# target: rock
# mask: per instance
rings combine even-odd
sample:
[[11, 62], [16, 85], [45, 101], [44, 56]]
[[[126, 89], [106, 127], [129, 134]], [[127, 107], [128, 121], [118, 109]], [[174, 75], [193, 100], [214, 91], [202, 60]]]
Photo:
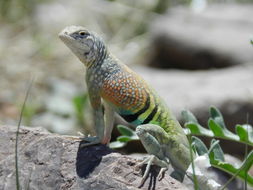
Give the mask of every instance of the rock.
[[[162, 70], [144, 67], [132, 68], [138, 73], [156, 89], [158, 93], [165, 101], [179, 119], [182, 110], [185, 109], [190, 110], [198, 118], [200, 123], [206, 126], [208, 115], [208, 110], [211, 105], [216, 106], [223, 114], [227, 127], [234, 132], [234, 126], [237, 124], [242, 124], [247, 123], [247, 114], [249, 115], [248, 122], [249, 124], [253, 124], [253, 99], [253, 87], [252, 83], [253, 79], [253, 64], [250, 64], [241, 66], [231, 67], [224, 69], [205, 71], [199, 71], [191, 72], [176, 70]], [[230, 153], [244, 155], [244, 146], [236, 145], [228, 141], [224, 150], [226, 150]]]
[[195, 12], [191, 9], [186, 7], [178, 7], [169, 9], [167, 14], [158, 18], [151, 26], [151, 35], [153, 39], [151, 43], [151, 53], [149, 65], [161, 68], [174, 68], [195, 70], [198, 69], [221, 68], [235, 65], [251, 61], [253, 60], [252, 47], [250, 44], [250, 37], [252, 36], [253, 26], [253, 5], [245, 4], [221, 4], [215, 5], [209, 5], [201, 12]]
[[[21, 189], [52, 189], [95, 190], [112, 189], [137, 190], [142, 175], [134, 172], [134, 166], [139, 161], [130, 156], [126, 156], [116, 153], [112, 153], [112, 150], [103, 145], [93, 146], [86, 148], [79, 148], [80, 143], [73, 137], [54, 134], [50, 133], [42, 128], [35, 128], [21, 127], [18, 144], [18, 165]], [[16, 188], [15, 175], [15, 135], [16, 127], [10, 126], [0, 126], [0, 189], [7, 190]], [[148, 178], [144, 185], [141, 189], [162, 189], [166, 190], [179, 189], [188, 189], [168, 175], [158, 182], [156, 177], [160, 168], [152, 168], [151, 178]]]

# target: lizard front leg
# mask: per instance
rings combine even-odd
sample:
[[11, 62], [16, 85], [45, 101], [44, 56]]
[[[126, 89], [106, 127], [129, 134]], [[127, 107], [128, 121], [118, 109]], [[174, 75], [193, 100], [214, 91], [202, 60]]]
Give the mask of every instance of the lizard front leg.
[[114, 118], [114, 110], [108, 103], [104, 101], [103, 103], [105, 110], [105, 126], [104, 135], [102, 140], [102, 144], [108, 144], [110, 142], [112, 130], [113, 130]]
[[[83, 147], [87, 146], [101, 143], [103, 144], [107, 144], [110, 142], [114, 121], [114, 109], [105, 101], [101, 102], [101, 98], [97, 89], [92, 86], [89, 90], [89, 94], [90, 100], [93, 110], [93, 114], [95, 127], [95, 131], [97, 135], [96, 137], [85, 137], [84, 140], [89, 142], [85, 144], [84, 143]], [[104, 107], [101, 106], [103, 105]]]
[[93, 111], [93, 116], [94, 120], [95, 130], [97, 136], [91, 137], [84, 137], [83, 140], [86, 141], [88, 142], [86, 143], [81, 145], [81, 147], [85, 147], [97, 144], [102, 143], [104, 135], [104, 130], [105, 126], [103, 109], [101, 101], [101, 98], [96, 88], [92, 87], [93, 88], [88, 88], [89, 96]]
[[151, 164], [153, 164], [161, 167], [160, 171], [158, 175], [158, 180], [160, 181], [163, 177], [164, 172], [168, 170], [167, 169], [169, 165], [169, 163], [165, 161], [161, 160], [154, 155], [150, 155], [150, 156], [143, 160], [142, 162], [135, 166], [135, 169], [139, 169], [141, 167], [145, 164], [147, 164], [145, 171], [141, 180], [141, 182], [139, 186], [142, 186], [147, 178], [150, 171]]

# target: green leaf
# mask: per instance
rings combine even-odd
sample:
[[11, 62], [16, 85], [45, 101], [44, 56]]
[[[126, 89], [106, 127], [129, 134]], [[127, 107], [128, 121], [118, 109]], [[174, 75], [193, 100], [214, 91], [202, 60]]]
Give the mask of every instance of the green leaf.
[[109, 144], [109, 147], [113, 149], [120, 148], [124, 147], [126, 144], [127, 143], [116, 141], [112, 142]]
[[224, 137], [225, 136], [224, 133], [223, 128], [219, 127], [221, 126], [217, 124], [213, 119], [209, 119], [208, 121], [208, 125], [209, 127], [213, 132], [216, 137]]
[[72, 99], [75, 108], [78, 113], [83, 113], [84, 106], [88, 101], [88, 94], [82, 94], [84, 95], [79, 95], [74, 97], [73, 100]]
[[29, 105], [28, 103], [24, 109], [23, 116], [25, 121], [25, 125], [29, 125], [27, 126], [31, 125], [31, 122], [34, 115], [35, 117], [36, 111], [37, 111], [39, 107], [36, 105]]
[[122, 135], [127, 136], [131, 136], [135, 135], [135, 132], [133, 130], [126, 126], [122, 125], [117, 125], [117, 128]]
[[190, 123], [188, 122], [193, 123], [199, 124], [198, 123], [198, 122], [196, 118], [191, 112], [187, 110], [183, 110], [181, 113], [182, 116], [185, 122], [186, 123]]
[[217, 160], [225, 162], [223, 161], [225, 161], [224, 154], [219, 144], [219, 140], [213, 139], [212, 138], [211, 145], [209, 152], [210, 152], [209, 154], [210, 160], [213, 159]]
[[72, 99], [73, 105], [75, 109], [76, 115], [78, 122], [80, 122], [81, 125], [84, 125], [85, 121], [84, 120], [85, 111], [85, 107], [88, 102], [88, 93], [86, 93], [82, 95], [78, 95], [76, 96]]
[[124, 142], [126, 142], [131, 141], [131, 137], [129, 136], [119, 136], [118, 138], [117, 136], [117, 141]]
[[248, 155], [242, 165], [243, 165], [244, 169], [244, 170], [248, 172], [253, 164], [253, 149]]
[[209, 111], [210, 111], [211, 118], [219, 125], [224, 129], [226, 128], [224, 120], [222, 115], [220, 111], [215, 107], [211, 106]]
[[195, 148], [195, 149], [200, 156], [206, 154], [208, 151], [207, 146], [206, 148], [205, 144], [201, 141], [202, 140], [194, 136], [192, 136], [192, 144]]
[[210, 137], [213, 137], [213, 135], [212, 131], [209, 130], [205, 128], [198, 124], [189, 122], [190, 123], [186, 123], [185, 126], [186, 127], [190, 130], [193, 135], [202, 135]]
[[[191, 134], [198, 135], [202, 135], [206, 136], [213, 137], [213, 133], [209, 130], [201, 126], [198, 122], [196, 118], [190, 111], [184, 110], [181, 113], [183, 118], [185, 121], [185, 127], [189, 129], [191, 133]], [[186, 131], [186, 134], [189, 134], [189, 131]]]
[[214, 135], [214, 136], [222, 138], [224, 138], [237, 141], [239, 140], [239, 137], [233, 133], [228, 130], [227, 129], [227, 128], [223, 126], [223, 127], [216, 122], [215, 120], [210, 118], [208, 121], [208, 125], [209, 127], [212, 131]]
[[133, 130], [123, 125], [117, 125], [117, 127], [119, 131], [122, 135], [118, 137], [117, 136], [117, 141], [111, 142], [110, 144], [110, 148], [120, 148], [124, 147], [127, 143], [127, 142], [135, 140], [139, 140], [139, 138]]
[[239, 177], [242, 181], [243, 180], [247, 179], [247, 183], [252, 186], [253, 186], [253, 178], [252, 176], [248, 174], [248, 170], [249, 170], [253, 163], [253, 152], [252, 150], [242, 164], [241, 167], [237, 168], [233, 166], [233, 165], [226, 162], [218, 161], [220, 160], [212, 159], [210, 157], [210, 162], [213, 167], [220, 169], [226, 172], [226, 173], [230, 173], [231, 175]]
[[241, 141], [246, 142], [253, 145], [253, 130], [252, 126], [248, 125], [236, 125], [236, 132], [240, 138]]

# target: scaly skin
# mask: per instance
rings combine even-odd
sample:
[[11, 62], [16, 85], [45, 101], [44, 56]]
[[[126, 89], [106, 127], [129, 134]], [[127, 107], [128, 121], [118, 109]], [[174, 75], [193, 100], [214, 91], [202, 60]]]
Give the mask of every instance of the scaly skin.
[[[137, 127], [137, 133], [148, 153], [154, 155], [148, 163], [154, 162], [162, 167], [167, 167], [170, 161], [175, 170], [182, 174], [184, 173], [191, 162], [187, 138], [181, 126], [163, 101], [149, 85], [137, 74], [110, 54], [101, 38], [82, 27], [78, 26], [71, 26], [64, 29], [59, 35], [60, 38], [85, 65], [87, 67], [86, 74], [86, 81], [88, 88], [89, 95], [94, 114], [95, 126], [97, 137], [85, 139], [90, 142], [86, 146], [99, 143], [107, 144], [110, 140], [113, 126], [113, 120], [115, 112], [128, 122]], [[105, 109], [105, 120], [102, 112], [102, 99]], [[146, 177], [144, 174], [143, 183]], [[182, 176], [180, 177], [182, 181]]]

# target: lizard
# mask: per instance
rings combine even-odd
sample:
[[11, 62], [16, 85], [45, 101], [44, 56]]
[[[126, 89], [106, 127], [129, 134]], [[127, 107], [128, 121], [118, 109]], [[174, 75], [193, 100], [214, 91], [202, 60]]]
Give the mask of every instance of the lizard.
[[79, 59], [86, 67], [86, 81], [89, 97], [93, 111], [94, 121], [96, 136], [83, 138], [88, 142], [83, 146], [88, 146], [100, 143], [107, 144], [110, 142], [111, 134], [113, 127], [115, 113], [119, 114], [124, 120], [136, 127], [136, 133], [139, 137], [143, 145], [150, 157], [139, 164], [138, 167], [142, 166], [143, 164], [148, 163], [142, 179], [141, 186], [146, 179], [149, 172], [150, 166], [153, 163], [161, 167], [158, 177], [159, 180], [170, 163], [175, 171], [175, 178], [182, 182], [186, 171], [191, 162], [189, 144], [183, 129], [175, 117], [166, 104], [156, 92], [143, 78], [128, 67], [111, 54], [106, 45], [101, 37], [81, 26], [68, 26], [59, 33], [59, 37], [65, 44]]

